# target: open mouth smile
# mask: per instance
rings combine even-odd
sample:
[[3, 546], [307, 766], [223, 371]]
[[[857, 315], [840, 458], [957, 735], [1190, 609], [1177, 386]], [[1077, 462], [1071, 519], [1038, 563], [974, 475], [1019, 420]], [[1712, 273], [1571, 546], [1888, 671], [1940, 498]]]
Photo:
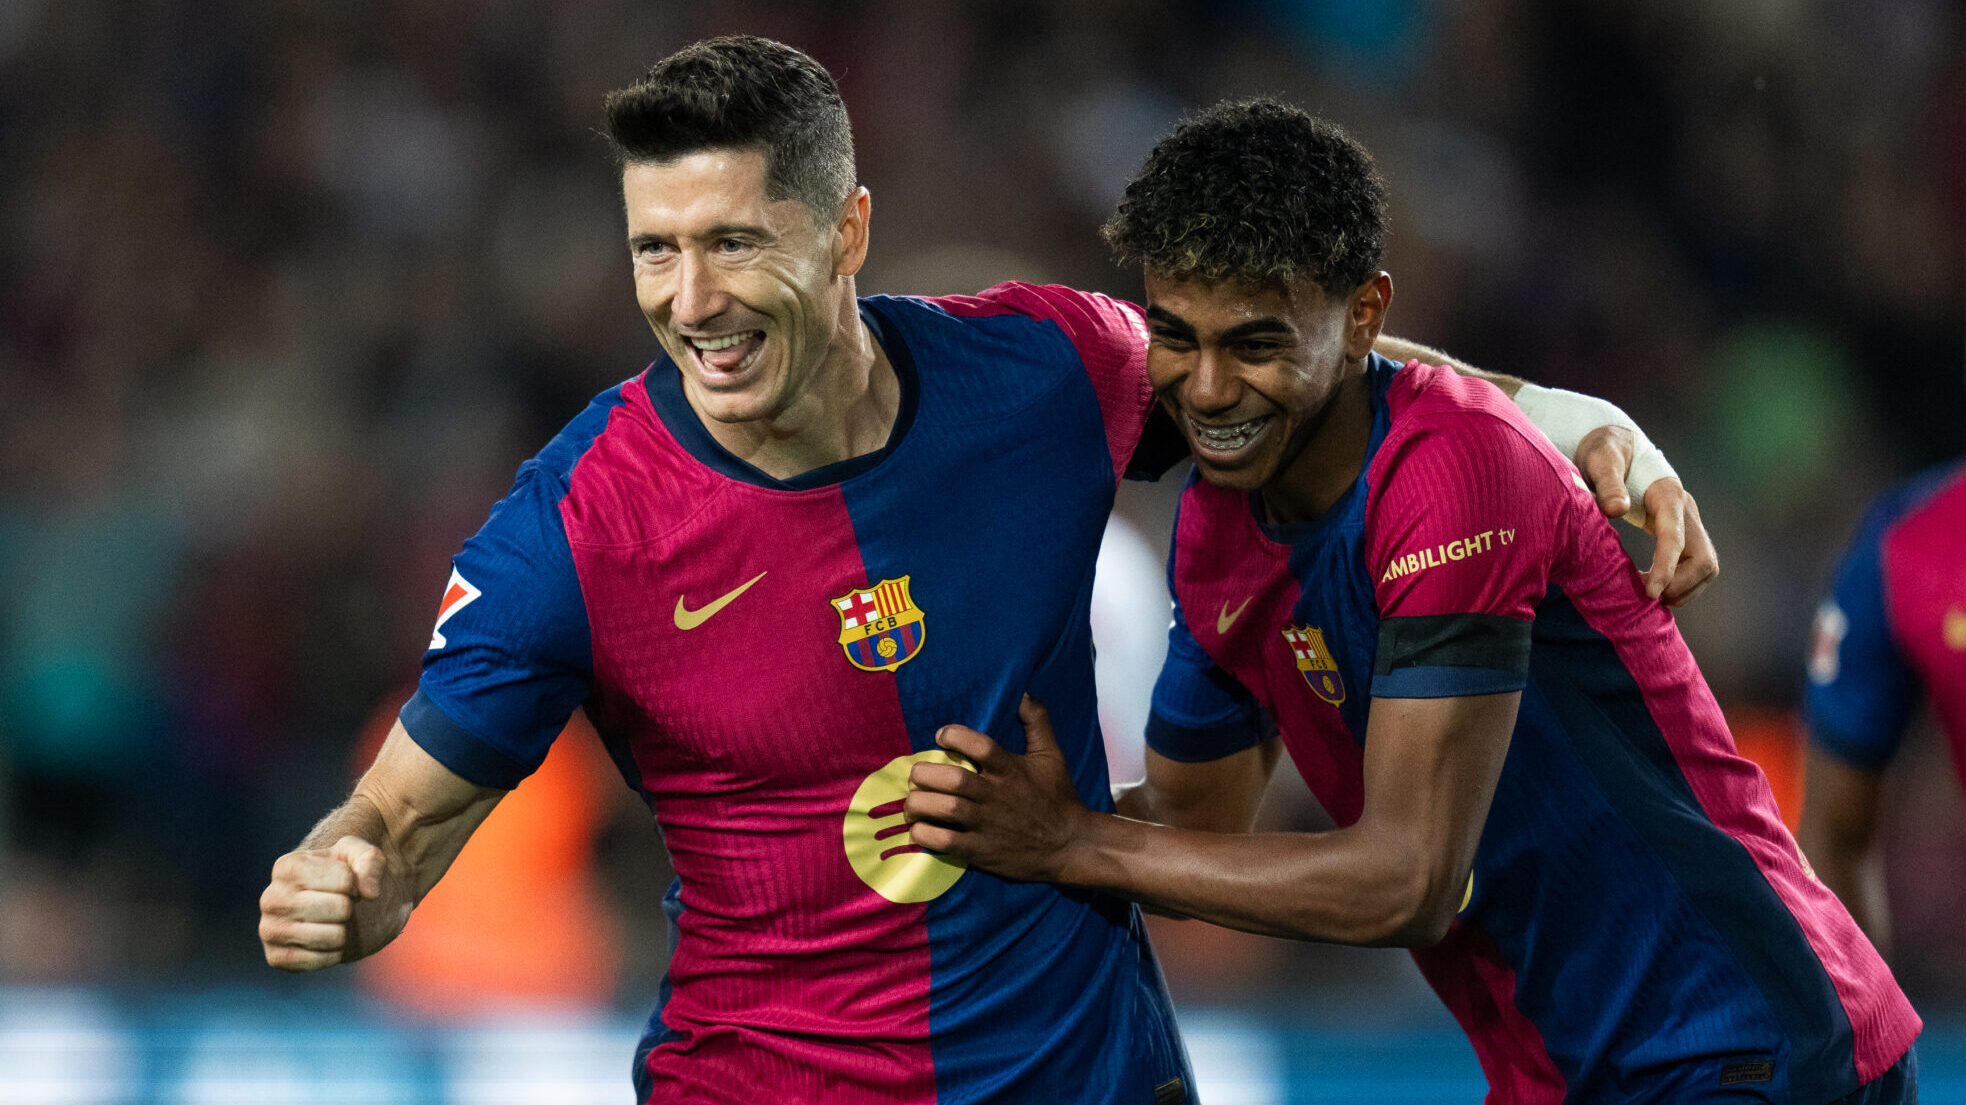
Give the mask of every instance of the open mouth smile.
[[1234, 453], [1243, 450], [1260, 436], [1273, 417], [1266, 415], [1239, 423], [1225, 426], [1207, 426], [1189, 419], [1188, 424], [1192, 439], [1196, 444], [1210, 452], [1221, 453]]
[[714, 337], [683, 335], [683, 340], [691, 350], [704, 376], [714, 379], [735, 377], [742, 374], [757, 362], [758, 354], [766, 344], [763, 330], [748, 330]]

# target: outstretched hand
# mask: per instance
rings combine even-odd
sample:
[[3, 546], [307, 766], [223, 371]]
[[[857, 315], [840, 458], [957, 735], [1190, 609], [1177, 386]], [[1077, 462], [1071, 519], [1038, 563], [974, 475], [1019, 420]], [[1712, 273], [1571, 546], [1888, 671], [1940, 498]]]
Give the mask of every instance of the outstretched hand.
[[[1647, 595], [1675, 607], [1683, 605], [1719, 574], [1717, 552], [1701, 520], [1695, 500], [1675, 476], [1656, 479], [1645, 490], [1642, 504], [1634, 517], [1655, 539], [1653, 563], [1645, 571]], [[1614, 520], [1634, 511], [1626, 484], [1635, 449], [1635, 438], [1630, 428], [1603, 425], [1587, 434], [1579, 444], [1575, 462], [1595, 497], [1601, 512]]]
[[1018, 708], [1026, 735], [1026, 753], [1015, 755], [981, 732], [959, 725], [946, 726], [936, 734], [939, 745], [972, 761], [975, 772], [952, 764], [919, 763], [910, 771], [913, 788], [903, 804], [913, 843], [1004, 877], [1028, 881], [1060, 881], [1083, 819], [1092, 816], [1079, 799], [1044, 706], [1026, 695]]

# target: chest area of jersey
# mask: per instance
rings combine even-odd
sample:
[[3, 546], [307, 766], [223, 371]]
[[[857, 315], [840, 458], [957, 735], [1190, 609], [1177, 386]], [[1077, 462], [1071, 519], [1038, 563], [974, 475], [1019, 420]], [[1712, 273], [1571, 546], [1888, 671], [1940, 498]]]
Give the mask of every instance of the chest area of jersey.
[[[1966, 495], [1954, 493], [1889, 540], [1886, 546], [1886, 602], [1898, 640], [1939, 709], [1951, 718], [1966, 719], [1966, 558], [1956, 537], [1961, 526], [1966, 526]], [[1939, 517], [1936, 507], [1954, 507]]]
[[1359, 556], [1360, 528], [1344, 526], [1286, 546], [1247, 533], [1236, 554], [1224, 556], [1220, 542], [1198, 541], [1193, 547], [1209, 546], [1211, 555], [1177, 556], [1175, 586], [1189, 628], [1206, 653], [1262, 702], [1295, 750], [1298, 740], [1328, 741], [1357, 746], [1364, 733], [1378, 623], [1372, 589]]
[[1085, 621], [1085, 595], [1113, 489], [1095, 429], [1075, 439], [1016, 434], [894, 454], [877, 474], [795, 495], [724, 484], [707, 502], [655, 504], [650, 508], [691, 511], [687, 522], [660, 540], [622, 548], [572, 544], [592, 634], [597, 688], [612, 721], [634, 734], [638, 757], [714, 762], [735, 781], [765, 782], [813, 761], [867, 763], [933, 744], [934, 727], [952, 722], [979, 724], [978, 704], [996, 699], [1050, 660], [1060, 640]]

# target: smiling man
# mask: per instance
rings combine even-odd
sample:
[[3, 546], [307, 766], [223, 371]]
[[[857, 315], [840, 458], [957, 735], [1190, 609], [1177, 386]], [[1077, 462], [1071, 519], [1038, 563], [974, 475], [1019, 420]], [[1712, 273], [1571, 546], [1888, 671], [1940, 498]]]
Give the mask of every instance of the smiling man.
[[[685, 48], [609, 99], [638, 302], [665, 353], [643, 373], [604, 393], [534, 459], [455, 560], [418, 691], [356, 793], [277, 863], [262, 902], [261, 938], [270, 964], [305, 971], [362, 958], [390, 941], [501, 795], [533, 770], [573, 709], [583, 705], [627, 781], [651, 803], [678, 877], [664, 904], [674, 927], [669, 975], [634, 1064], [640, 1102], [1101, 1102], [1172, 1105], [1190, 1098], [1189, 1070], [1136, 908], [1119, 898], [1006, 881], [910, 844], [902, 811], [912, 767], [953, 761], [933, 737], [949, 719], [1009, 734], [1026, 688], [1046, 698], [1079, 800], [1111, 808], [1093, 687], [1088, 605], [1103, 525], [1151, 412], [1146, 323], [1137, 307], [1068, 289], [1006, 284], [969, 298], [857, 298], [853, 279], [867, 257], [871, 199], [856, 182], [846, 112], [831, 78], [805, 54], [758, 38], [717, 38]], [[1687, 520], [1687, 559], [1662, 535], [1653, 582], [1681, 598], [1713, 573], [1712, 555], [1676, 479], [1640, 488], [1656, 513]]]
[[[1149, 725], [1148, 782], [1126, 811], [1165, 826], [1084, 809], [1069, 784], [1044, 709], [1025, 702], [1026, 755], [958, 725], [939, 739], [975, 767], [918, 764], [906, 807], [915, 843], [1003, 875], [1110, 893], [1249, 932], [1352, 944], [1406, 946], [1470, 1037], [1498, 1102], [1915, 1102], [1915, 1015], [1870, 944], [1802, 860], [1757, 769], [1741, 758], [1668, 612], [1651, 596], [1573, 469], [1492, 386], [1417, 362], [1400, 365], [1372, 352], [1394, 292], [1379, 264], [1384, 195], [1366, 152], [1336, 128], [1274, 101], [1222, 105], [1191, 120], [1155, 149], [1106, 231], [1122, 260], [1144, 266], [1153, 388], [1188, 437], [1199, 477], [1182, 496], [1169, 575], [1178, 610]], [[1277, 735], [1339, 828], [1326, 833], [1249, 833], [1277, 755]]]

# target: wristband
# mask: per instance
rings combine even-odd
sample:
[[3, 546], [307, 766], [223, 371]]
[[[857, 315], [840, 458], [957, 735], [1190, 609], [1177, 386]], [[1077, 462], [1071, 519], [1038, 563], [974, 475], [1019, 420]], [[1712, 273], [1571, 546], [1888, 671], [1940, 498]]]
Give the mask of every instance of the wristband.
[[1609, 401], [1576, 392], [1524, 383], [1513, 398], [1518, 407], [1573, 465], [1580, 441], [1593, 430], [1605, 426], [1621, 426], [1631, 431], [1634, 438], [1633, 456], [1625, 478], [1630, 506], [1623, 520], [1643, 529], [1645, 522], [1644, 492], [1660, 478], [1676, 478], [1676, 473], [1661, 451], [1626, 413]]

